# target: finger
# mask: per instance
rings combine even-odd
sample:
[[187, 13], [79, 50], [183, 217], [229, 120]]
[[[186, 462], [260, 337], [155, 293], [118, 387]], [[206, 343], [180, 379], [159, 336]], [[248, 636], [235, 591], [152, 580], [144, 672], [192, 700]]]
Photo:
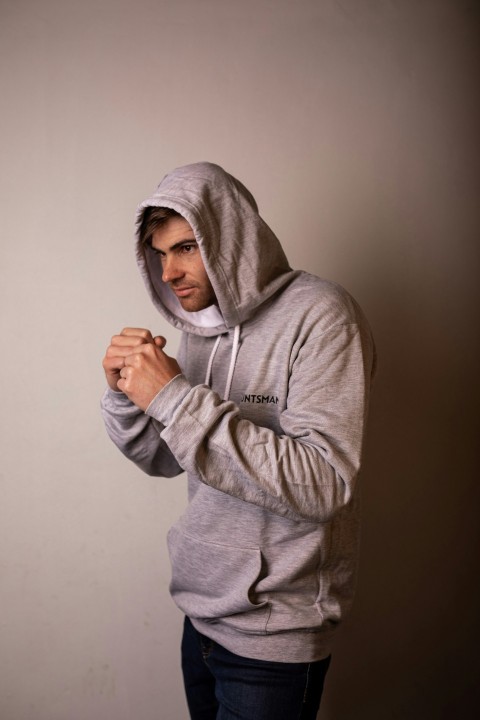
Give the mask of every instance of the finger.
[[132, 349], [130, 353], [127, 354], [124, 358], [124, 366], [139, 366], [142, 361], [142, 356], [147, 356], [152, 354], [148, 351], [151, 346], [152, 345], [144, 344]]
[[142, 344], [151, 343], [153, 342], [153, 338], [149, 341], [141, 336], [130, 335], [126, 336], [122, 335], [114, 335], [111, 339], [111, 344], [115, 346], [127, 346], [138, 346]]
[[124, 368], [125, 362], [124, 357], [112, 356], [108, 356], [108, 350], [107, 354], [103, 360], [102, 364], [105, 371], [110, 372], [118, 372], [123, 366]]
[[140, 366], [143, 362], [142, 358], [146, 358], [154, 362], [162, 362], [163, 358], [167, 357], [163, 350], [151, 343], [145, 343], [134, 348], [131, 348], [131, 352], [127, 354], [124, 359], [124, 364], [128, 366]]
[[125, 380], [122, 378], [120, 378], [117, 382], [117, 387], [120, 391], [125, 392], [126, 388], [125, 387]]
[[132, 372], [132, 368], [124, 366], [123, 366], [120, 371], [119, 373], [121, 378], [124, 379], [128, 379], [130, 376]]
[[155, 336], [153, 340], [155, 345], [159, 348], [161, 349], [165, 347], [167, 342], [166, 338], [162, 336]]
[[123, 336], [134, 336], [142, 338], [144, 342], [153, 342], [153, 337], [151, 333], [148, 329], [142, 328], [135, 328], [127, 327], [122, 330], [120, 334]]
[[146, 344], [140, 344], [137, 346], [119, 346], [111, 345], [107, 348], [106, 355], [107, 358], [113, 358], [117, 357], [120, 358], [124, 358], [129, 355], [139, 351], [142, 346], [146, 346]]

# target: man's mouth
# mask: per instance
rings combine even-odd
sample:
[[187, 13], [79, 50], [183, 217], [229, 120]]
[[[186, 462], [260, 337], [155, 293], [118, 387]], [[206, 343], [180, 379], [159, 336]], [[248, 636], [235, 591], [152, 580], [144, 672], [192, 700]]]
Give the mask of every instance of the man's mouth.
[[195, 288], [191, 286], [181, 286], [179, 287], [172, 287], [173, 292], [175, 293], [177, 297], [185, 297], [189, 295]]

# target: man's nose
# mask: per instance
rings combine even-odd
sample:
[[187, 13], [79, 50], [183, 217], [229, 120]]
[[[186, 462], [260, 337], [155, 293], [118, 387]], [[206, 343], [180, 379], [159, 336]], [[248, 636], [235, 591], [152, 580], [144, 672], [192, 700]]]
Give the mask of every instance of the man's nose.
[[180, 264], [174, 256], [166, 256], [163, 260], [162, 274], [162, 278], [163, 282], [168, 283], [180, 278], [184, 274]]

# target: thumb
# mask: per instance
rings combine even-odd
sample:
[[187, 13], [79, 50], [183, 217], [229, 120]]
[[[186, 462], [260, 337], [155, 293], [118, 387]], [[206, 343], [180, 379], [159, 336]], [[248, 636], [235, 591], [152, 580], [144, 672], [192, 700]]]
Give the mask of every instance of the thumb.
[[154, 343], [157, 347], [161, 349], [165, 347], [166, 343], [167, 342], [165, 337], [161, 336], [155, 336], [154, 339]]

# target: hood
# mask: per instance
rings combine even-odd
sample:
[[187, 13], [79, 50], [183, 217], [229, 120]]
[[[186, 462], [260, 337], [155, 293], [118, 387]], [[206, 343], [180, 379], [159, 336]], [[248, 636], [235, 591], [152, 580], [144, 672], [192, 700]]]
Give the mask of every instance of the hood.
[[[241, 183], [216, 164], [201, 162], [178, 168], [165, 176], [152, 196], [138, 207], [136, 221], [136, 255], [139, 268], [148, 291], [156, 308], [175, 327], [183, 331], [206, 336], [218, 335], [249, 320], [259, 307], [291, 279], [293, 273], [277, 237], [261, 218], [254, 197]], [[145, 208], [154, 206], [171, 208], [181, 214], [193, 229], [205, 267], [219, 304], [198, 312], [185, 312], [175, 295], [161, 279], [161, 267], [158, 257], [140, 242], [139, 233]]]

